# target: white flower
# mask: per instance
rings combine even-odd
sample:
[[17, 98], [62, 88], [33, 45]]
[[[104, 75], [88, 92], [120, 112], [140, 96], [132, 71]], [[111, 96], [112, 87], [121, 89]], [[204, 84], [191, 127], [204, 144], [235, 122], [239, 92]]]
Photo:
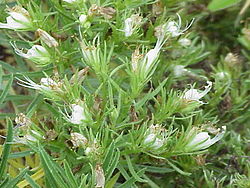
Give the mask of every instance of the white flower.
[[18, 78], [15, 78], [19, 81], [21, 81], [18, 84], [24, 87], [37, 90], [49, 90], [53, 89], [60, 88], [61, 84], [61, 83], [58, 82], [58, 83], [53, 80], [52, 79], [47, 77], [45, 78], [41, 78], [40, 83], [42, 84], [38, 84], [33, 81], [29, 78], [25, 76], [24, 75], [25, 80], [22, 80]]
[[153, 49], [149, 50], [145, 56], [143, 63], [144, 68], [145, 66], [145, 71], [148, 72], [152, 66], [153, 64], [157, 59], [160, 51], [164, 43], [165, 42], [163, 37], [159, 37], [155, 46]]
[[62, 0], [65, 2], [72, 4], [77, 2], [79, 0]]
[[164, 140], [162, 139], [157, 138], [157, 135], [152, 133], [148, 135], [147, 135], [144, 141], [144, 144], [148, 145], [149, 143], [150, 145], [150, 147], [154, 149], [158, 149], [163, 146], [164, 142]]
[[51, 58], [49, 53], [43, 46], [39, 45], [35, 45], [26, 52], [28, 53], [24, 53], [22, 50], [18, 49], [15, 45], [11, 45], [13, 46], [16, 53], [21, 56], [35, 62], [36, 63], [41, 66], [45, 66], [49, 64], [51, 62]]
[[190, 101], [196, 101], [202, 104], [203, 104], [203, 102], [199, 100], [203, 97], [211, 90], [212, 86], [212, 82], [208, 81], [207, 80], [207, 84], [209, 85], [205, 86], [205, 90], [201, 92], [196, 89], [191, 89], [185, 92], [183, 97], [182, 98], [187, 100]]
[[176, 77], [179, 77], [183, 75], [187, 72], [189, 71], [186, 69], [185, 70], [185, 66], [181, 65], [176, 65], [175, 67], [174, 65], [173, 72]]
[[32, 30], [33, 26], [32, 27], [32, 22], [30, 18], [30, 16], [27, 10], [19, 6], [14, 6], [16, 7], [10, 8], [9, 7], [8, 11], [9, 16], [6, 18], [6, 22], [8, 23], [0, 23], [0, 28], [4, 28], [16, 30]]
[[187, 38], [183, 38], [178, 41], [181, 46], [186, 47], [190, 46], [191, 44], [191, 40]]
[[159, 125], [157, 124], [155, 125], [151, 125], [148, 130], [145, 138], [143, 142], [143, 144], [147, 145], [151, 148], [155, 150], [156, 150], [163, 146], [166, 140], [166, 130]]
[[223, 131], [211, 139], [210, 134], [209, 136], [208, 132], [201, 132], [194, 136], [194, 138], [188, 143], [186, 147], [190, 148], [190, 150], [195, 151], [199, 150], [203, 150], [209, 147], [218, 141], [224, 136], [226, 127], [224, 125], [223, 127]]
[[79, 133], [74, 132], [72, 133], [71, 134], [71, 141], [74, 147], [86, 146], [84, 145], [86, 145], [88, 141], [86, 137]]
[[51, 78], [45, 77], [47, 78], [41, 78], [40, 82], [42, 86], [46, 86], [44, 87], [48, 88], [53, 85], [57, 85], [57, 83], [53, 80]]
[[76, 124], [81, 124], [83, 120], [84, 120], [88, 119], [86, 118], [86, 114], [85, 110], [82, 106], [75, 104], [73, 104], [71, 105], [72, 109], [72, 114], [69, 120], [71, 123]]
[[84, 24], [87, 20], [87, 15], [83, 14], [81, 14], [79, 18], [79, 22], [82, 24]]
[[125, 21], [125, 25], [124, 30], [125, 36], [128, 37], [132, 35], [133, 33], [133, 22], [131, 18], [127, 18]]
[[142, 17], [137, 14], [135, 14], [130, 17], [126, 19], [125, 18], [124, 24], [124, 28], [123, 32], [125, 33], [125, 37], [128, 37], [132, 35], [134, 30], [138, 27], [137, 26], [141, 24]]
[[191, 22], [191, 23], [186, 25], [186, 26], [182, 31], [181, 29], [181, 25], [182, 23], [181, 18], [179, 14], [177, 14], [178, 18], [178, 23], [174, 21], [171, 21], [167, 23], [166, 28], [165, 27], [166, 32], [170, 33], [172, 37], [176, 37], [182, 34], [190, 28], [194, 20], [193, 18]]
[[41, 29], [37, 29], [36, 33], [38, 34], [43, 42], [50, 47], [57, 47], [59, 45], [57, 41], [54, 39], [56, 38], [54, 38], [45, 31]]

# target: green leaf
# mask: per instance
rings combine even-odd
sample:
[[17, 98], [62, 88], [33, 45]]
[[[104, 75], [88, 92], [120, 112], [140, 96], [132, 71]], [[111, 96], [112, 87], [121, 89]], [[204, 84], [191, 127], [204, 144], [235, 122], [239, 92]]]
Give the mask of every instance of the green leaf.
[[34, 98], [34, 99], [27, 109], [27, 113], [26, 111], [27, 117], [31, 117], [35, 111], [35, 110], [38, 105], [43, 100], [43, 96], [39, 94]]
[[64, 167], [67, 178], [67, 180], [71, 185], [73, 187], [77, 187], [77, 182], [73, 174], [67, 161], [65, 159], [64, 163]]
[[108, 170], [107, 168], [107, 173], [105, 174], [106, 176], [106, 180], [110, 180], [109, 179], [112, 175], [119, 162], [120, 156], [120, 151], [117, 149], [114, 156], [112, 158], [112, 163], [110, 164]]
[[108, 149], [108, 150], [105, 156], [103, 166], [103, 170], [104, 168], [105, 172], [110, 164], [110, 162], [114, 159], [111, 157], [113, 157], [115, 145], [114, 142], [112, 142]]
[[2, 104], [8, 94], [8, 92], [12, 84], [13, 80], [13, 75], [11, 75], [9, 80], [2, 93], [0, 97], [0, 106]]
[[3, 78], [2, 78], [4, 73], [2, 67], [2, 65], [0, 65], [0, 90], [2, 87], [2, 82]]
[[141, 182], [147, 182], [147, 180], [145, 180], [139, 177], [138, 175], [135, 171], [132, 163], [129, 157], [129, 156], [126, 155], [125, 157], [128, 165], [129, 170], [132, 175], [136, 180], [136, 181]]
[[209, 3], [208, 8], [211, 11], [216, 11], [224, 9], [236, 4], [240, 2], [242, 0], [213, 0]]
[[58, 168], [61, 168], [58, 164], [53, 161], [52, 160], [51, 158], [39, 144], [39, 152], [41, 159], [45, 172], [46, 176], [48, 179], [48, 183], [52, 183], [54, 185], [51, 187], [59, 187], [66, 188], [70, 188], [70, 187], [63, 178], [66, 178], [66, 174], [64, 172], [63, 174], [59, 172], [63, 172], [63, 170]]
[[173, 172], [174, 170], [170, 168], [160, 167], [151, 166], [145, 165], [135, 165], [136, 167], [142, 169], [140, 168], [144, 168], [146, 172], [155, 173], [161, 173], [163, 174]]
[[11, 65], [0, 60], [0, 65], [5, 69], [11, 73], [16, 73], [17, 71], [17, 69], [11, 66]]
[[137, 109], [143, 106], [147, 101], [151, 99], [156, 95], [159, 93], [166, 83], [168, 79], [167, 77], [165, 80], [161, 82], [161, 83], [154, 91], [150, 92], [146, 95], [137, 103], [136, 104], [135, 106], [136, 108]]
[[175, 165], [168, 160], [167, 159], [167, 163], [174, 169], [179, 173], [186, 176], [190, 176], [191, 174], [192, 173], [185, 172], [183, 171]]
[[[127, 181], [122, 184], [123, 185], [118, 186], [118, 188], [129, 188], [133, 186], [134, 188], [133, 184], [137, 181], [134, 177], [130, 177]], [[143, 169], [139, 171], [135, 174], [138, 176], [142, 176], [144, 174], [144, 170]]]
[[3, 151], [2, 156], [0, 167], [0, 177], [2, 178], [5, 171], [7, 165], [7, 161], [10, 153], [11, 143], [13, 139], [13, 126], [11, 120], [8, 119], [7, 121], [7, 125], [8, 129], [6, 141], [5, 142]]
[[42, 188], [27, 174], [26, 173], [25, 178], [29, 183], [32, 188]]
[[17, 175], [14, 179], [10, 180], [4, 187], [1, 188], [14, 188], [19, 181], [24, 177], [28, 170], [26, 167], [25, 169], [24, 169], [20, 172], [18, 176]]
[[111, 178], [107, 183], [105, 187], [108, 188], [113, 188], [115, 184], [120, 176], [120, 172], [119, 172]]
[[34, 153], [35, 152], [29, 151], [22, 151], [24, 152], [19, 152], [11, 153], [8, 158], [8, 159], [12, 159], [24, 157], [28, 155], [30, 155]]

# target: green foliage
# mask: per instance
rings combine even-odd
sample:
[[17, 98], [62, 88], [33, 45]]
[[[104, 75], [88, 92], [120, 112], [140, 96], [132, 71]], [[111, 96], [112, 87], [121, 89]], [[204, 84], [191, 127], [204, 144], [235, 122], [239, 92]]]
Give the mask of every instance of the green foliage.
[[[153, 1], [149, 0], [82, 0], [68, 1], [60, 0], [38, 1], [19, 0], [1, 2], [0, 9], [3, 13], [0, 17], [0, 43], [1, 47], [0, 74], [0, 132], [1, 136], [0, 187], [34, 187], [70, 188], [115, 187], [122, 188], [151, 187], [156, 188], [167, 187], [249, 187], [250, 164], [249, 159], [250, 81], [249, 60], [250, 30], [247, 24], [249, 1], [231, 0], [194, 1], [190, 0]], [[6, 5], [11, 8], [5, 10]]]

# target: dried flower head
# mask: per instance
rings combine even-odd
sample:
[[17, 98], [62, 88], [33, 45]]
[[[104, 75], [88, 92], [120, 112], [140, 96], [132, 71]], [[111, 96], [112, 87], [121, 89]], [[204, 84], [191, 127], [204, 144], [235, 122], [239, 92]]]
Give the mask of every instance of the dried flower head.
[[25, 114], [21, 113], [20, 114], [19, 113], [15, 119], [15, 121], [17, 125], [17, 127], [29, 126], [31, 123], [30, 119], [25, 115]]
[[96, 185], [95, 187], [98, 188], [104, 188], [105, 184], [105, 177], [103, 169], [101, 165], [99, 164], [97, 164], [95, 168]]
[[87, 138], [81, 134], [79, 133], [78, 133], [75, 132], [71, 133], [71, 141], [73, 145], [73, 147], [77, 148], [78, 147], [85, 147], [88, 142]]
[[131, 63], [133, 72], [134, 71], [138, 71], [138, 66], [140, 61], [143, 57], [143, 54], [140, 54], [140, 51], [138, 46], [136, 49], [132, 54]]
[[153, 15], [158, 16], [162, 14], [164, 10], [163, 5], [161, 1], [159, 1], [155, 2], [152, 6], [152, 11]]
[[224, 60], [227, 64], [229, 67], [233, 67], [238, 64], [240, 63], [238, 56], [232, 53], [228, 53], [225, 58]]
[[57, 41], [50, 35], [45, 31], [41, 29], [37, 29], [36, 33], [45, 44], [50, 47], [57, 47], [59, 45]]
[[99, 11], [102, 16], [106, 19], [112, 19], [114, 16], [116, 12], [116, 10], [114, 8], [110, 7], [100, 7], [100, 10]]

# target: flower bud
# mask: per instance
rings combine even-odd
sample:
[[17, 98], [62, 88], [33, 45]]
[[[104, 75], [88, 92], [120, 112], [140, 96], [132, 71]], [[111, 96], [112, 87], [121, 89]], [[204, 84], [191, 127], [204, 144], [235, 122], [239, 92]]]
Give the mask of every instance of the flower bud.
[[18, 137], [14, 138], [14, 142], [15, 140], [17, 143], [28, 144], [28, 142], [39, 142], [37, 141], [42, 140], [44, 139], [42, 135], [38, 132], [34, 130], [31, 130], [22, 137]]
[[41, 29], [38, 29], [36, 32], [37, 34], [40, 38], [47, 46], [52, 47], [57, 47], [59, 45], [57, 41], [50, 35], [45, 31]]
[[8, 8], [8, 12], [9, 16], [6, 19], [7, 23], [0, 23], [0, 28], [5, 28], [15, 30], [33, 30], [33, 25], [29, 14], [27, 10], [19, 6], [15, 6], [12, 8]]

